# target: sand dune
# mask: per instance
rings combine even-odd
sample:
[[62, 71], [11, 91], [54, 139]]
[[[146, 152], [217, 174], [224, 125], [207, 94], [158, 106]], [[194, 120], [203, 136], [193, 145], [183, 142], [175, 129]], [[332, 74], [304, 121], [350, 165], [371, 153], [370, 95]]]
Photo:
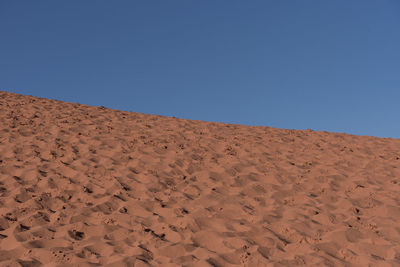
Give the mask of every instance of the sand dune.
[[323, 132], [277, 129], [195, 121], [134, 113], [0, 92], [0, 266], [298, 266], [400, 266], [400, 140]]

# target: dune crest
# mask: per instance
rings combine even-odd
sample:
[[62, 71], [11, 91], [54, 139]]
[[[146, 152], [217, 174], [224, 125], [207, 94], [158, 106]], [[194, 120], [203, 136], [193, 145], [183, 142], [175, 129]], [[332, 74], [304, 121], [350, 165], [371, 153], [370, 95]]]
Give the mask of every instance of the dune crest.
[[314, 131], [288, 130], [196, 121], [149, 115], [19, 95], [0, 91], [0, 266], [298, 266], [400, 266], [400, 140]]

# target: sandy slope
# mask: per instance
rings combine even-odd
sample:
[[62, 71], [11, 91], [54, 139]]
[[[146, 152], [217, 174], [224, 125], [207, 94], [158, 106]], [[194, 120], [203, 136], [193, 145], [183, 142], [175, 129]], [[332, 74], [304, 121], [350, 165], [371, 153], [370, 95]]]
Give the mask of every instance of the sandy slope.
[[368, 266], [400, 266], [400, 140], [357, 136], [323, 132], [299, 131], [204, 122], [153, 116], [0, 92], [0, 266], [262, 266]]

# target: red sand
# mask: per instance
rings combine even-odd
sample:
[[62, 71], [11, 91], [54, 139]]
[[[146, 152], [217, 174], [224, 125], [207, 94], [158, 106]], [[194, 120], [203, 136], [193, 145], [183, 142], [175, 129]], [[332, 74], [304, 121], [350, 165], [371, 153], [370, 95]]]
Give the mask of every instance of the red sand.
[[154, 116], [0, 92], [0, 266], [329, 266], [400, 266], [400, 140], [332, 133], [243, 126]]

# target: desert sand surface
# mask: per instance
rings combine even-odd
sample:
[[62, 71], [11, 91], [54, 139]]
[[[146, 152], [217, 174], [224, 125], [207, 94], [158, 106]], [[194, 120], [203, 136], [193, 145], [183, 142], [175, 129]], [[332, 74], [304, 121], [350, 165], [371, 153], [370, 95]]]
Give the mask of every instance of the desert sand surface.
[[33, 97], [0, 91], [0, 266], [301, 266], [400, 266], [400, 140], [305, 130], [290, 130], [197, 121], [136, 113]]

